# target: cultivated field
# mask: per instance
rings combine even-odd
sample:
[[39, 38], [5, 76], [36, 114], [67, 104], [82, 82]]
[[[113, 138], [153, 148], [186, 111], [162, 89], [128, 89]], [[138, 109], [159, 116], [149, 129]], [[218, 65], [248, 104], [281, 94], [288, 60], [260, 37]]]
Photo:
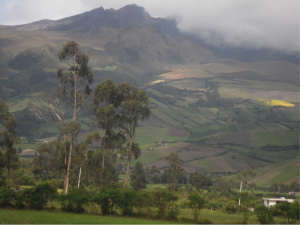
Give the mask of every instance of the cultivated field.
[[219, 143], [231, 143], [238, 144], [246, 146], [251, 146], [251, 132], [239, 132], [241, 133], [226, 134], [211, 138], [205, 141], [206, 144], [210, 144], [215, 145]]

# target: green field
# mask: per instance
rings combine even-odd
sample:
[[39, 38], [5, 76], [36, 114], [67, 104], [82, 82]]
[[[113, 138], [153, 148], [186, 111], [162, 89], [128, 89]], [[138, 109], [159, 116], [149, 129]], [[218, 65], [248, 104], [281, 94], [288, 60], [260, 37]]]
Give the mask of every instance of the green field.
[[104, 68], [97, 67], [93, 67], [93, 70], [96, 71], [112, 71], [116, 70], [117, 66], [115, 65], [113, 66], [107, 66]]
[[160, 141], [170, 142], [184, 140], [188, 140], [185, 137], [173, 136], [169, 134], [168, 128], [150, 127], [138, 127], [136, 130], [136, 135], [134, 139], [134, 142], [138, 143], [141, 146], [143, 146], [148, 144], [152, 144], [156, 142], [162, 142]]
[[152, 109], [151, 112], [153, 115], [170, 125], [174, 127], [178, 127], [180, 128], [181, 126], [180, 122], [177, 121], [160, 111], [156, 109]]
[[288, 130], [281, 130], [277, 131], [252, 131], [252, 146], [255, 147], [265, 146], [269, 144], [269, 145], [273, 145], [286, 146], [297, 144], [299, 145], [299, 131], [297, 130], [292, 130], [294, 131]]
[[[178, 218], [178, 222], [174, 222], [161, 220], [147, 219], [142, 219], [131, 217], [111, 216], [107, 216], [95, 214], [94, 215], [88, 214], [79, 214], [69, 213], [55, 212], [39, 211], [17, 210], [12, 210], [0, 209], [0, 222], [3, 224], [175, 224], [192, 223], [193, 213], [190, 209], [181, 209]], [[218, 211], [206, 209], [202, 209], [199, 218], [200, 221], [205, 220], [209, 221], [214, 224], [241, 224], [243, 220], [243, 214], [228, 214]], [[251, 215], [248, 220], [248, 223], [252, 224], [256, 224], [258, 223], [256, 215]], [[274, 218], [276, 223], [284, 224], [284, 219], [280, 218]]]
[[8, 210], [0, 209], [0, 222], [3, 224], [155, 224], [170, 224], [170, 221], [150, 220], [142, 219], [126, 217], [114, 216], [90, 215], [69, 213], [38, 211], [16, 210]]

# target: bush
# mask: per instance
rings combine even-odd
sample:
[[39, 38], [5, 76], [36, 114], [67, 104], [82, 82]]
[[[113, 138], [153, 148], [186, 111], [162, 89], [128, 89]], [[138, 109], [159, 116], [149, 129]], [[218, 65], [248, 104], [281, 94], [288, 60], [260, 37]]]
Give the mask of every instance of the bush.
[[7, 188], [1, 188], [0, 191], [0, 207], [2, 208], [14, 206], [14, 203], [16, 199], [16, 194], [14, 190]]
[[200, 211], [204, 206], [206, 202], [207, 201], [198, 195], [199, 194], [194, 193], [190, 193], [188, 197], [189, 202], [188, 203], [189, 208], [191, 208], [194, 212], [193, 211], [194, 218], [194, 222], [196, 223], [198, 222], [198, 218], [200, 214]]
[[50, 185], [51, 185], [58, 189], [63, 189], [63, 180], [59, 179], [52, 179], [49, 181]]
[[56, 188], [50, 185], [50, 184], [46, 182], [38, 185], [33, 188], [25, 189], [21, 191], [19, 197], [21, 198], [18, 200], [25, 202], [25, 204], [29, 206], [30, 209], [38, 209], [36, 210], [44, 209], [46, 205], [49, 200], [53, 200], [56, 196], [57, 192]]
[[153, 202], [153, 204], [152, 205], [157, 207], [158, 209], [156, 213], [156, 218], [163, 219], [167, 218], [168, 219], [173, 220], [177, 220], [177, 216], [179, 215], [179, 209], [177, 204], [175, 203], [178, 201], [178, 197], [171, 192], [167, 190], [161, 190], [154, 192], [149, 196]]
[[132, 215], [133, 209], [136, 204], [137, 200], [138, 200], [138, 196], [136, 191], [132, 189], [126, 189], [121, 192], [120, 198], [116, 199], [117, 200], [116, 204], [117, 203], [118, 208], [120, 208], [122, 212], [123, 215]]
[[103, 214], [112, 213], [114, 206], [116, 201], [121, 198], [121, 193], [119, 189], [109, 189], [105, 187], [104, 187], [96, 194], [94, 196], [92, 200], [94, 202], [98, 204], [101, 208]]
[[256, 214], [258, 221], [262, 224], [270, 224], [274, 222], [272, 211], [270, 210], [266, 207], [262, 205], [261, 205], [257, 207], [256, 206], [255, 213]]
[[212, 221], [211, 221], [208, 219], [200, 219], [200, 221], [199, 219], [197, 224], [213, 224]]
[[229, 214], [232, 214], [237, 212], [238, 207], [238, 203], [235, 201], [231, 200], [231, 201], [226, 202], [223, 207], [223, 211]]
[[73, 189], [67, 194], [61, 194], [59, 198], [60, 204], [61, 204], [61, 208], [63, 211], [79, 213], [83, 213], [85, 211], [84, 206], [88, 204], [90, 200], [88, 196], [89, 196], [89, 193], [83, 189]]
[[23, 175], [19, 177], [19, 182], [20, 180], [21, 185], [34, 185], [35, 183], [35, 181], [33, 177], [31, 177], [33, 176]]

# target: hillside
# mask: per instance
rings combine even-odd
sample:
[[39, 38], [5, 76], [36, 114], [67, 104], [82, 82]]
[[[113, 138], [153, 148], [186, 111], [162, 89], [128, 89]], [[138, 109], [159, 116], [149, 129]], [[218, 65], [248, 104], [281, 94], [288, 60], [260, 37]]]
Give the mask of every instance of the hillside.
[[[58, 132], [57, 128], [40, 120], [34, 115], [33, 108], [38, 103], [43, 104], [41, 96], [50, 93], [58, 84], [56, 69], [60, 67], [66, 68], [67, 64], [59, 61], [58, 53], [66, 41], [73, 40], [79, 44], [81, 50], [89, 56], [89, 65], [95, 74], [95, 81], [92, 88], [109, 77], [116, 83], [130, 82], [145, 90], [150, 98], [151, 117], [147, 121], [139, 122], [135, 141], [139, 143], [143, 151], [140, 160], [146, 168], [155, 165], [160, 168], [166, 168], [167, 162], [162, 159], [172, 151], [176, 151], [185, 162], [184, 169], [191, 173], [196, 171], [212, 174], [234, 174], [246, 169], [252, 169], [258, 172], [257, 184], [264, 188], [274, 181], [291, 183], [299, 178], [299, 171], [295, 170], [298, 164], [291, 160], [299, 158], [299, 66], [289, 62], [262, 61], [249, 63], [217, 58], [195, 40], [180, 34], [174, 21], [151, 17], [144, 9], [135, 5], [131, 5], [117, 10], [99, 8], [86, 13], [55, 21], [45, 20], [19, 26], [0, 26], [0, 97], [9, 103], [10, 109], [18, 119], [18, 135], [43, 140], [55, 139]], [[79, 138], [82, 142], [87, 134], [98, 129], [95, 119], [91, 113], [89, 102], [81, 112], [80, 118], [82, 130]], [[40, 143], [33, 145], [23, 141], [17, 147], [35, 149]]]

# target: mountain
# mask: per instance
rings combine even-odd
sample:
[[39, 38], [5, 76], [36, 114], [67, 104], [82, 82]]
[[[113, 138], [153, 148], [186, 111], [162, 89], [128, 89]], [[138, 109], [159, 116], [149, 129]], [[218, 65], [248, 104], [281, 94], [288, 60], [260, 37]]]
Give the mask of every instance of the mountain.
[[[105, 70], [101, 69], [107, 66], [115, 68], [109, 76], [122, 78], [120, 82], [128, 80], [136, 84], [141, 85], [153, 75], [175, 68], [201, 63], [217, 61], [212, 53], [201, 46], [191, 39], [176, 36], [179, 32], [173, 21], [166, 20], [161, 18], [153, 18], [142, 8], [135, 5], [130, 5], [117, 10], [100, 8], [78, 15], [55, 21], [44, 20], [24, 25], [14, 26], [0, 26], [0, 65], [3, 77], [13, 73], [9, 78], [11, 84], [7, 89], [14, 95], [41, 90], [46, 83], [51, 86], [52, 78], [58, 66], [66, 66], [59, 61], [57, 55], [64, 43], [70, 40], [74, 40], [79, 43], [81, 50], [87, 53], [91, 59], [90, 64], [100, 81], [107, 77]], [[35, 73], [44, 74], [35, 81]], [[40, 81], [44, 84], [39, 85]]]
[[[27, 137], [56, 139], [57, 131], [56, 127], [38, 120], [31, 109], [39, 102], [39, 93], [48, 90], [52, 90], [59, 84], [55, 70], [59, 67], [68, 68], [67, 62], [60, 62], [57, 55], [67, 41], [74, 40], [79, 44], [80, 49], [88, 55], [90, 60], [89, 65], [95, 74], [95, 81], [91, 88], [110, 77], [116, 83], [129, 82], [144, 90], [150, 98], [151, 117], [146, 121], [139, 123], [136, 140], [142, 148], [141, 163], [150, 166], [155, 165], [162, 168], [166, 165], [163, 158], [172, 151], [176, 151], [185, 161], [184, 167], [188, 172], [233, 173], [246, 169], [257, 169], [260, 175], [271, 174], [268, 179], [260, 179], [260, 185], [267, 187], [272, 181], [289, 182], [299, 179], [299, 173], [289, 171], [297, 167], [297, 163], [290, 159], [299, 157], [299, 66], [291, 62], [255, 60], [244, 62], [224, 57], [218, 57], [212, 52], [223, 51], [219, 49], [211, 49], [191, 36], [179, 32], [174, 21], [161, 18], [153, 18], [141, 7], [130, 5], [117, 10], [111, 9], [105, 10], [101, 7], [85, 13], [55, 21], [45, 20], [19, 26], [0, 26], [0, 97], [10, 103], [10, 109], [18, 119], [18, 135]], [[81, 140], [98, 128], [87, 104], [86, 108], [79, 111], [82, 125]], [[169, 142], [162, 146], [159, 142]], [[250, 52], [252, 58], [256, 55]], [[242, 54], [247, 56], [247, 51]], [[151, 147], [151, 152], [146, 150]]]

